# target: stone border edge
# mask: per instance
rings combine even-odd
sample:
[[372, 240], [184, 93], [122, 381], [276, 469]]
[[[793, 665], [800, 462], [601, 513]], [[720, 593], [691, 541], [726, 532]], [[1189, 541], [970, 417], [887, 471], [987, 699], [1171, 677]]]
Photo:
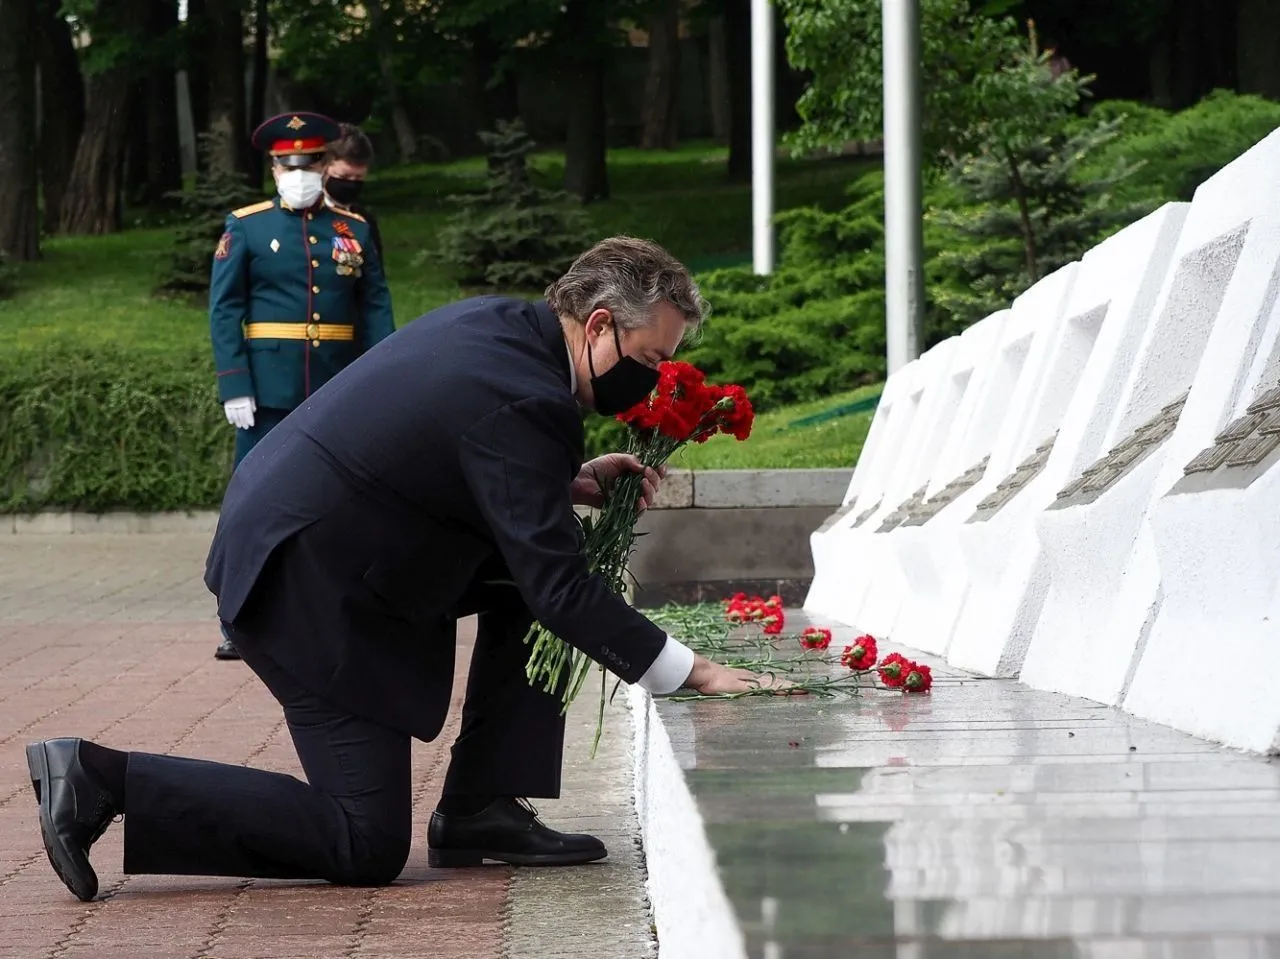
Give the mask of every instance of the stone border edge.
[[[801, 469], [793, 470], [738, 470], [672, 471], [654, 508], [665, 509], [738, 509], [808, 507], [839, 507], [846, 494], [852, 469]], [[77, 511], [53, 511], [28, 514], [0, 514], [0, 534], [143, 534], [214, 533], [219, 513], [215, 510], [146, 513], [113, 510], [101, 514]]]
[[745, 940], [720, 879], [713, 851], [707, 838], [702, 819], [668, 735], [652, 698], [636, 685], [628, 688], [634, 739], [635, 801], [648, 873], [647, 886], [657, 932], [659, 959], [747, 959]]

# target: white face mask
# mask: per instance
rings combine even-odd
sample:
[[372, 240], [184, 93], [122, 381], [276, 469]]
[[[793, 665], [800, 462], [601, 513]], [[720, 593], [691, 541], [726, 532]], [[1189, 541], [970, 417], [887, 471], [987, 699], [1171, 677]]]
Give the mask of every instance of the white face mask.
[[292, 208], [301, 210], [310, 208], [320, 196], [322, 191], [322, 175], [318, 172], [294, 169], [281, 173], [277, 181], [279, 196]]

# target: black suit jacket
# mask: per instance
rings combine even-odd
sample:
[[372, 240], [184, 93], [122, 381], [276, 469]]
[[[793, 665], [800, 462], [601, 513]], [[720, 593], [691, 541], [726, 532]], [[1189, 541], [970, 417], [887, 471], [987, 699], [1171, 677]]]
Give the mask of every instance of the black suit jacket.
[[407, 325], [356, 360], [272, 430], [240, 465], [228, 486], [204, 579], [218, 599], [219, 616], [237, 627], [237, 642], [254, 642], [313, 691], [354, 711], [428, 740], [437, 735], [447, 710], [458, 603], [483, 569], [505, 568], [535, 618], [630, 683], [642, 677], [665, 644], [665, 634], [588, 571], [569, 491], [583, 459], [583, 432], [561, 326], [546, 304], [483, 296], [439, 309]]

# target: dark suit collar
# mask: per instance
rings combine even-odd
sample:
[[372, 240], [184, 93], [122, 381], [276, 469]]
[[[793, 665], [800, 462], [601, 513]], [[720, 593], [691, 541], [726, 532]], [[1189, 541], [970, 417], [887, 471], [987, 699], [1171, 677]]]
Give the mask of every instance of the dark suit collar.
[[560, 321], [543, 299], [532, 302], [539, 332], [564, 380], [566, 386], [571, 386], [573, 380], [569, 359], [568, 349]]

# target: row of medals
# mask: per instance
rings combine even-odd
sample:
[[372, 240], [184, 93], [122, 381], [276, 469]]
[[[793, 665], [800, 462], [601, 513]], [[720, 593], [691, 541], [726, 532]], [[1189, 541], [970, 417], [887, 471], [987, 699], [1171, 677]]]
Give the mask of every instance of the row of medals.
[[341, 276], [353, 276], [357, 278], [362, 277], [363, 258], [362, 254], [339, 250], [335, 252], [334, 258], [337, 264], [336, 273]]

